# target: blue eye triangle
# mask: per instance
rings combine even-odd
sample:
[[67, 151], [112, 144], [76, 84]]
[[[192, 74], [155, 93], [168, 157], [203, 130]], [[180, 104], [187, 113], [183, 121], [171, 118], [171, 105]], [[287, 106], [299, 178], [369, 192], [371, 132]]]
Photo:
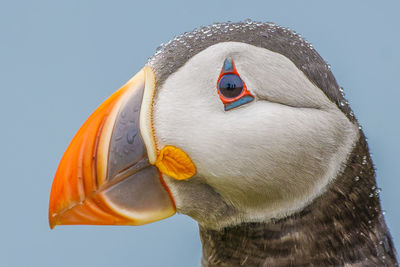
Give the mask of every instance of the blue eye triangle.
[[233, 62], [231, 58], [226, 58], [228, 59], [225, 59], [223, 67], [224, 72], [233, 72]]
[[254, 97], [248, 95], [236, 100], [237, 101], [225, 105], [225, 111], [227, 111], [229, 110], [237, 107], [252, 101], [254, 100]]

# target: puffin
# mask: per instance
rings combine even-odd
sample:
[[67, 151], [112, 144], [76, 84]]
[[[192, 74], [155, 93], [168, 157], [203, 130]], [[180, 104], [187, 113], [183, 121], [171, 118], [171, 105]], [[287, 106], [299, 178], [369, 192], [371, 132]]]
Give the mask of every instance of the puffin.
[[49, 226], [82, 224], [99, 225], [141, 225], [164, 219], [178, 212], [189, 216], [198, 222], [202, 248], [201, 266], [398, 266], [396, 252], [381, 207], [374, 169], [365, 135], [331, 71], [330, 67], [307, 41], [294, 31], [274, 24], [248, 20], [243, 22], [216, 23], [187, 32], [160, 46], [140, 71], [95, 110], [75, 135], [60, 161], [51, 188], [49, 207]]

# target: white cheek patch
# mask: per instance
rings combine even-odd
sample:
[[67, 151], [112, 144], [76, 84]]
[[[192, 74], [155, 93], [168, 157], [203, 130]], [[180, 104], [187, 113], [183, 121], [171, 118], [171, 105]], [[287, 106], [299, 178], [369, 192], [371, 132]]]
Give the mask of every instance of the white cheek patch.
[[[156, 93], [154, 104], [154, 121], [155, 135], [159, 146], [173, 145], [181, 148], [190, 156], [197, 168], [197, 177], [204, 181], [220, 194], [226, 203], [238, 212], [228, 218], [219, 218], [220, 222], [214, 222], [222, 226], [247, 221], [264, 221], [274, 218], [281, 218], [300, 210], [325, 191], [328, 184], [341, 172], [358, 136], [358, 130], [326, 95], [318, 88], [286, 57], [268, 50], [243, 43], [228, 42], [214, 45], [194, 56], [182, 67], [170, 76]], [[216, 84], [221, 65], [227, 57], [233, 57], [238, 71], [250, 92], [256, 96], [255, 101], [226, 112], [216, 90]], [[185, 190], [181, 190], [173, 184], [169, 184], [175, 195], [186, 195]], [[185, 209], [179, 202], [180, 196], [174, 196], [178, 210], [185, 214]], [[190, 179], [185, 185], [190, 187]]]

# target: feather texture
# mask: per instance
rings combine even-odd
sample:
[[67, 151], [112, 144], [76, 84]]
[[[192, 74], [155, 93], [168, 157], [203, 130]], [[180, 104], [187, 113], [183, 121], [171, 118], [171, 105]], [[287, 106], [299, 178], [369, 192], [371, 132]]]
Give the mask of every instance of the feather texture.
[[396, 253], [380, 207], [379, 197], [376, 192], [375, 174], [364, 135], [360, 132], [361, 136], [351, 155], [344, 171], [330, 186], [327, 192], [313, 201], [306, 209], [287, 218], [267, 223], [248, 223], [219, 230], [211, 230], [200, 226], [201, 239], [203, 246], [202, 266], [397, 266]]

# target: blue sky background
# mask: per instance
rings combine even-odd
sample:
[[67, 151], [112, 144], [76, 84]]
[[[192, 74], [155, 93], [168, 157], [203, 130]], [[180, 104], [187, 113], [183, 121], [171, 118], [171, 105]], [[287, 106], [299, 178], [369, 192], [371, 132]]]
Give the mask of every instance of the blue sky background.
[[10, 1], [0, 0], [0, 84], [1, 100], [0, 157], [1, 175], [0, 266], [41, 266], [199, 266], [201, 253], [197, 224], [188, 217], [179, 215], [163, 221], [140, 227], [99, 227], [87, 226], [59, 227], [51, 231], [48, 226], [47, 217], [48, 200], [52, 180], [60, 159], [75, 132], [96, 107], [124, 83], [143, 66], [159, 44], [196, 27], [229, 20], [235, 21], [247, 19], [270, 21], [295, 30], [303, 35], [332, 66], [333, 72], [340, 85], [344, 87], [348, 99], [367, 136], [377, 171], [378, 184], [383, 190], [381, 196], [387, 219], [398, 251], [400, 247], [400, 166], [400, 124], [399, 91], [400, 66], [399, 1], [340, 1], [284, 1], [145, 1], [95, 1], [83, 0], [53, 1]]

